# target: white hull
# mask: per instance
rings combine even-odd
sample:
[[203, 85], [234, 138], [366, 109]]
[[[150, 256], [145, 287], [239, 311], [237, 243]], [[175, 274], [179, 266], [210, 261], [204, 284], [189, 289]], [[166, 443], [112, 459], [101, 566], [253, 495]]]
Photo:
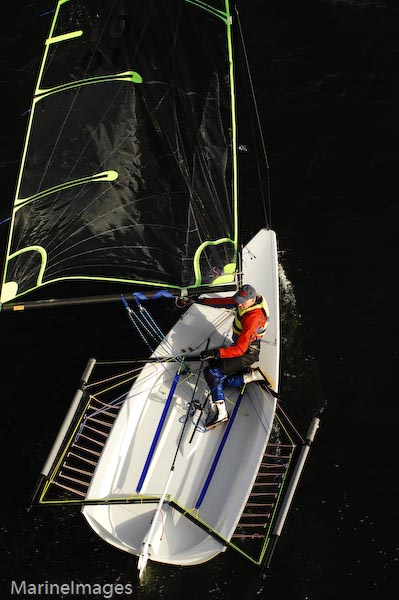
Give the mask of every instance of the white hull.
[[[207, 432], [200, 426], [195, 432], [199, 411], [188, 418], [182, 439], [179, 443], [188, 407], [196, 387], [195, 398], [202, 403], [207, 395], [207, 387], [202, 373], [197, 383], [200, 362], [190, 362], [188, 371], [181, 375], [152, 457], [150, 450], [174, 378], [179, 367], [177, 362], [165, 363], [147, 363], [131, 390], [110, 433], [88, 490], [87, 499], [142, 497], [144, 502], [129, 504], [85, 505], [82, 510], [89, 524], [104, 540], [123, 550], [139, 556], [146, 551], [150, 560], [177, 565], [195, 565], [205, 562], [225, 550], [226, 546], [183, 514], [184, 510], [196, 517], [228, 541], [234, 532], [257, 474], [268, 440], [275, 413], [275, 400], [255, 383], [248, 385], [222, 449], [220, 445], [226, 432], [227, 424]], [[243, 278], [267, 298], [270, 310], [270, 323], [261, 345], [260, 365], [276, 390], [278, 385], [279, 365], [279, 314], [277, 252], [275, 233], [269, 230], [261, 230], [243, 251]], [[209, 338], [209, 348], [218, 347], [227, 342], [231, 332], [232, 312], [194, 303], [170, 331], [166, 339], [157, 349], [153, 356], [197, 354], [205, 347]], [[228, 388], [226, 393], [228, 411], [232, 414], [239, 390]], [[178, 504], [182, 512], [169, 504], [173, 501]], [[215, 465], [215, 457], [219, 451], [220, 457]], [[210, 469], [214, 469], [213, 477], [209, 478]]]

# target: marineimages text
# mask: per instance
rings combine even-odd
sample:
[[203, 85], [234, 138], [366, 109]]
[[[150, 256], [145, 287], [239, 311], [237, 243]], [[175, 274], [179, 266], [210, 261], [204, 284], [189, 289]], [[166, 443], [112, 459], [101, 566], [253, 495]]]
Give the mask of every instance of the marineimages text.
[[118, 583], [84, 583], [72, 581], [61, 583], [57, 583], [46, 581], [39, 583], [34, 583], [23, 580], [19, 581], [12, 580], [10, 584], [10, 592], [12, 596], [32, 596], [36, 597], [57, 596], [65, 597], [69, 595], [74, 597], [81, 596], [86, 598], [96, 595], [101, 595], [105, 600], [119, 595], [133, 594], [134, 589], [132, 584], [128, 583], [124, 584]]

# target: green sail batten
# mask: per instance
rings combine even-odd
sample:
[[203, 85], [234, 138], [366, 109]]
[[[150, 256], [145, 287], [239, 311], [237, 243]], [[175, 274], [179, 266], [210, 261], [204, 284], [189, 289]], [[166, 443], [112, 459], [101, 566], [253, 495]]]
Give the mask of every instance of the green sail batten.
[[49, 35], [45, 43], [44, 48], [44, 55], [43, 55], [37, 80], [35, 95], [40, 86], [40, 83], [42, 79], [49, 49], [49, 47], [53, 44], [53, 40], [55, 40], [59, 37], [63, 38], [62, 42], [63, 41], [74, 39], [81, 36], [83, 32], [79, 30], [72, 32], [65, 37], [65, 35], [52, 37], [55, 30], [62, 4], [63, 5], [71, 0], [58, 0], [58, 2], [53, 19], [51, 25]]
[[114, 82], [117, 81], [124, 81], [130, 83], [142, 84], [143, 80], [139, 73], [132, 70], [130, 71], [126, 71], [122, 73], [113, 74], [105, 76], [100, 76], [76, 81], [60, 85], [53, 88], [43, 89], [37, 88], [34, 103], [52, 94], [63, 92], [72, 89], [83, 87], [89, 85]]
[[49, 38], [45, 41], [46, 46], [56, 43], [59, 43], [64, 41], [68, 41], [68, 40], [77, 38], [83, 35], [83, 31], [82, 30], [79, 30], [72, 32], [58, 36], [53, 37]]
[[186, 3], [191, 4], [214, 15], [219, 18], [226, 22], [226, 21], [229, 17], [229, 12], [227, 12], [221, 11], [210, 5], [200, 0], [185, 0]]
[[73, 187], [90, 183], [98, 183], [106, 181], [115, 181], [118, 177], [118, 173], [114, 169], [75, 180], [72, 180], [35, 194], [28, 198], [19, 198], [15, 200], [15, 210], [17, 210], [31, 202], [42, 198], [48, 195], [58, 193], [63, 190], [72, 188]]

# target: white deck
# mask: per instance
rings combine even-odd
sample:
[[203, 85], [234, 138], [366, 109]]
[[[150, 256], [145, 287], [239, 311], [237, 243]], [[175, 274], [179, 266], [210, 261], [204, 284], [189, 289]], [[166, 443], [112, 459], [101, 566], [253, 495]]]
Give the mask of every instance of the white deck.
[[[212, 478], [200, 504], [199, 499], [228, 425], [223, 425], [207, 432], [200, 425], [190, 443], [199, 413], [195, 412], [187, 422], [177, 456], [176, 452], [187, 412], [198, 378], [199, 362], [190, 362], [188, 370], [181, 375], [154, 452], [150, 461], [148, 456], [179, 363], [146, 364], [124, 404], [109, 436], [91, 483], [87, 499], [136, 497], [143, 470], [147, 473], [139, 493], [145, 498], [152, 496], [159, 497], [166, 492], [166, 500], [157, 514], [148, 551], [151, 560], [172, 564], [191, 565], [202, 563], [225, 550], [225, 546], [168, 504], [171, 499], [199, 518], [228, 540], [235, 530], [258, 470], [267, 443], [275, 412], [275, 401], [255, 383], [249, 384], [228, 435]], [[250, 283], [267, 298], [271, 313], [270, 323], [262, 343], [260, 365], [276, 389], [278, 384], [279, 350], [278, 278], [275, 233], [263, 229], [248, 245], [243, 254], [244, 282]], [[93, 529], [106, 541], [123, 550], [139, 555], [157, 509], [156, 498], [153, 503], [102, 505], [85, 505], [83, 514]], [[228, 338], [231, 333], [232, 312], [226, 310], [196, 304], [191, 306], [169, 333], [166, 340], [155, 352], [158, 357], [185, 353], [197, 355], [210, 338], [209, 348], [230, 344]], [[207, 386], [201, 372], [194, 398], [203, 402], [207, 394]], [[239, 390], [226, 389], [227, 408], [232, 414]]]

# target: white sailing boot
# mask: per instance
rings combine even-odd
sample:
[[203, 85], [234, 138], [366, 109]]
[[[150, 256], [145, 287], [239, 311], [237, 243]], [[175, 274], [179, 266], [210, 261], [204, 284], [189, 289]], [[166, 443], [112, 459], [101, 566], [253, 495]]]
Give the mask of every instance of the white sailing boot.
[[242, 374], [243, 383], [247, 384], [248, 383], [258, 381], [262, 387], [265, 387], [266, 389], [273, 397], [278, 398], [280, 397], [278, 393], [272, 389], [271, 384], [265, 375], [261, 372], [259, 368], [255, 368], [246, 373]]
[[214, 402], [213, 405], [214, 410], [209, 413], [205, 427], [208, 430], [212, 429], [217, 426], [223, 423], [228, 421], [229, 417], [229, 413], [228, 413], [226, 408], [225, 401], [221, 400], [223, 401]]
[[253, 368], [255, 369], [251, 369], [248, 373], [244, 373], [243, 376], [243, 383], [247, 384], [248, 383], [256, 381], [265, 381], [265, 378], [259, 369], [260, 368]]

